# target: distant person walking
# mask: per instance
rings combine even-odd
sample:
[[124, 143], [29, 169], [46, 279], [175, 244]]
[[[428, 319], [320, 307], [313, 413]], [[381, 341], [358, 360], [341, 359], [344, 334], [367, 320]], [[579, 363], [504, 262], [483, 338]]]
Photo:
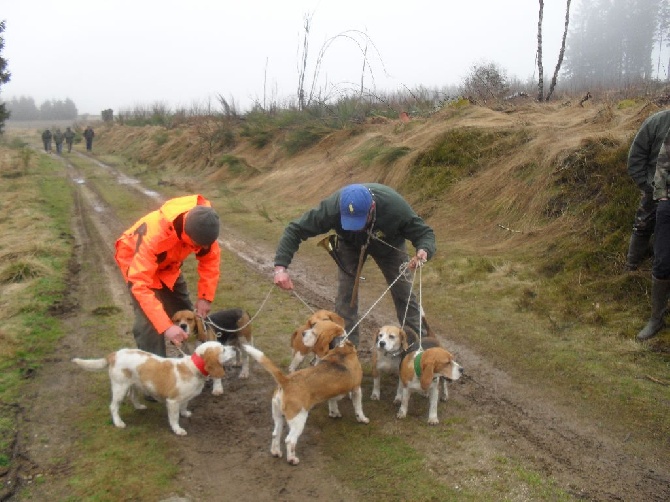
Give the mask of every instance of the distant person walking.
[[68, 153], [71, 153], [74, 138], [75, 134], [71, 129], [71, 127], [67, 127], [65, 132], [64, 133], [64, 137], [66, 142], [67, 148]]
[[51, 148], [52, 134], [50, 130], [49, 129], [45, 129], [42, 134], [42, 139], [44, 147], [45, 152], [50, 153], [51, 153]]
[[86, 149], [88, 152], [92, 151], [92, 144], [94, 136], [94, 131], [91, 126], [87, 126], [83, 134], [84, 137], [86, 142]]
[[636, 213], [627, 254], [626, 269], [631, 271], [636, 270], [644, 259], [651, 254], [650, 242], [655, 229], [657, 202], [653, 196], [653, 188], [652, 184], [656, 170], [657, 159], [664, 138], [670, 127], [670, 109], [653, 114], [644, 121], [636, 135], [629, 150], [627, 167], [629, 175], [640, 189], [640, 201]]
[[53, 135], [53, 138], [56, 145], [56, 150], [58, 155], [61, 155], [63, 146], [64, 136], [60, 129], [61, 128], [57, 128]]

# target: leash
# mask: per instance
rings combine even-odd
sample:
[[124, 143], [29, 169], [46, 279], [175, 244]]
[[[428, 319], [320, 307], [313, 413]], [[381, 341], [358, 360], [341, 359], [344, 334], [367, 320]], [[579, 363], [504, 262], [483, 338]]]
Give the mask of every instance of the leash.
[[339, 344], [341, 345], [347, 340], [350, 334], [369, 314], [372, 310], [383, 298], [390, 290], [395, 284], [401, 278], [405, 276], [405, 271], [410, 263], [408, 262], [401, 264], [400, 273], [374, 303], [370, 307], [359, 319], [354, 325], [349, 332], [345, 332], [342, 342]]
[[219, 326], [211, 320], [209, 316], [205, 317], [201, 317], [203, 324], [213, 327], [223, 332], [234, 333], [238, 332], [244, 329], [252, 323], [260, 313], [263, 309], [276, 285], [274, 283], [266, 295], [257, 312], [251, 317], [247, 323], [240, 327], [236, 329], [227, 329]]

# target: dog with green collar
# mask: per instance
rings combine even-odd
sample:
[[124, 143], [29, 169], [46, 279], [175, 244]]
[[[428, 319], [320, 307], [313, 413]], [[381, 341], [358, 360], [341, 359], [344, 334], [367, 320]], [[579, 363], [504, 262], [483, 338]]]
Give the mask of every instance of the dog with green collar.
[[401, 419], [407, 416], [410, 393], [418, 391], [429, 396], [429, 408], [428, 421], [429, 425], [435, 425], [439, 423], [437, 412], [439, 397], [440, 378], [444, 378], [450, 381], [456, 381], [462, 376], [463, 369], [454, 359], [451, 353], [441, 347], [433, 347], [423, 350], [416, 350], [405, 355], [400, 366], [401, 400], [397, 418]]

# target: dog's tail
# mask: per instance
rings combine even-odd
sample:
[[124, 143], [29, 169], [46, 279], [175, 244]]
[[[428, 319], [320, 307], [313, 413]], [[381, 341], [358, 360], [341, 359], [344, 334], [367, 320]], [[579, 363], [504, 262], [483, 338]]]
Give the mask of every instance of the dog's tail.
[[283, 386], [286, 381], [286, 376], [270, 359], [266, 357], [264, 353], [248, 344], [244, 344], [243, 347], [251, 357], [264, 367], [264, 369], [272, 375], [279, 386]]
[[71, 360], [80, 367], [89, 371], [97, 371], [102, 370], [108, 367], [108, 361], [106, 358], [92, 359], [85, 359], [75, 358]]

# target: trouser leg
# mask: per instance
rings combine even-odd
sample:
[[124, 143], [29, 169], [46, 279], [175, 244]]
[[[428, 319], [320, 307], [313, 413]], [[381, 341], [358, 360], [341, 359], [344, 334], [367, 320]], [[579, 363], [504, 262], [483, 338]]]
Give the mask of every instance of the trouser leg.
[[636, 212], [635, 219], [633, 226], [633, 231], [630, 238], [627, 256], [626, 268], [629, 270], [636, 270], [645, 258], [651, 254], [650, 245], [651, 237], [655, 229], [657, 204], [653, 199], [652, 193], [642, 191], [639, 206]]
[[[158, 332], [148, 318], [131, 292], [131, 299], [134, 311], [134, 323], [132, 331], [138, 348], [145, 351], [158, 355], [162, 357], [166, 357], [166, 349], [165, 340], [162, 334]], [[164, 285], [162, 288], [154, 290], [155, 295], [162, 305], [168, 316], [172, 316], [176, 311], [184, 309], [190, 309], [194, 308], [190, 300], [186, 283], [181, 274], [172, 291]]]
[[[426, 328], [422, 324], [420, 331], [421, 317], [420, 310], [416, 297], [412, 291], [411, 274], [414, 272], [410, 271], [409, 277], [404, 276], [397, 280], [390, 290], [398, 320], [401, 326], [405, 326], [410, 328], [417, 334], [421, 333], [421, 337], [426, 336]], [[398, 278], [401, 266], [409, 261], [409, 257], [406, 250], [406, 246], [404, 243], [400, 248], [391, 250], [391, 253], [381, 256], [372, 256], [383, 274], [388, 284], [390, 284]]]
[[[349, 335], [348, 339], [357, 346], [359, 342], [359, 330], [358, 326], [351, 332], [352, 328], [358, 321], [358, 298], [352, 307], [351, 302], [355, 280], [353, 277], [338, 269], [338, 288], [335, 309], [336, 313], [343, 317], [345, 321], [345, 330]], [[360, 251], [358, 247], [340, 241], [338, 244], [338, 253], [342, 266], [353, 274], [355, 274], [358, 266]]]

